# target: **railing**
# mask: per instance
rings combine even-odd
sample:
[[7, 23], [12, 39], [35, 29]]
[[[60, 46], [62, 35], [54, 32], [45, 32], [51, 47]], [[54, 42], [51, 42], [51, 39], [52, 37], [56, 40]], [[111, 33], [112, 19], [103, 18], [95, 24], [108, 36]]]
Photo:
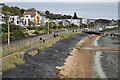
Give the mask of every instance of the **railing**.
[[[11, 41], [11, 43], [12, 44], [8, 45], [5, 43], [2, 44], [2, 51], [0, 51], [1, 52], [3, 53], [1, 53], [0, 54], [2, 54], [2, 56], [3, 56], [16, 52], [24, 49], [32, 46], [35, 44], [39, 43], [40, 42], [40, 38], [44, 38], [45, 39], [49, 38], [53, 36], [52, 32], [51, 34], [47, 34], [34, 36], [26, 38], [21, 39], [19, 40]], [[71, 32], [71, 30], [68, 31], [56, 32], [60, 34], [65, 33]]]

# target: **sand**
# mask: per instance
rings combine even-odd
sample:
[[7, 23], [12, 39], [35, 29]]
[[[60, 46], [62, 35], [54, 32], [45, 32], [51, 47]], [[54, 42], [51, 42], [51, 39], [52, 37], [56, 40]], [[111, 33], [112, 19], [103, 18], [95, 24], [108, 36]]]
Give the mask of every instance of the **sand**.
[[[92, 78], [93, 73], [92, 68], [92, 55], [89, 53], [90, 52], [84, 49], [83, 48], [83, 47], [88, 46], [93, 46], [91, 42], [95, 40], [94, 39], [98, 36], [93, 36], [86, 38], [82, 40], [79, 42], [78, 41], [77, 48], [74, 48], [71, 53], [71, 57], [70, 55], [66, 60], [66, 61], [65, 65], [61, 67], [56, 67], [58, 68], [62, 71], [59, 72], [59, 75], [62, 75], [61, 78]], [[89, 44], [86, 44], [86, 40], [87, 42]]]
[[93, 58], [94, 60], [93, 56], [95, 56], [90, 52], [93, 51], [100, 51], [105, 50], [109, 51], [107, 50], [111, 50], [115, 51], [113, 50], [119, 50], [116, 48], [100, 47], [95, 46], [94, 43], [94, 41], [100, 36], [94, 35], [91, 36], [86, 38], [78, 42], [77, 47], [78, 48], [74, 48], [71, 52], [71, 56], [69, 56], [66, 60], [65, 65], [61, 67], [61, 66], [56, 67], [59, 69], [60, 69], [59, 74], [60, 76], [57, 77], [62, 78], [94, 78], [92, 77], [96, 75], [93, 69]]

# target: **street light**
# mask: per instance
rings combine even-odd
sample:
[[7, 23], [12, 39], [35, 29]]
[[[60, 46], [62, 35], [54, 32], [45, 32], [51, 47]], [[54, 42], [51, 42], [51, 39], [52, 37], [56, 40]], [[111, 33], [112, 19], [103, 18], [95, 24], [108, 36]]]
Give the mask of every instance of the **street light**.
[[49, 18], [48, 20], [48, 35], [49, 33]]
[[9, 16], [5, 16], [4, 18], [6, 21], [8, 25], [8, 45], [10, 45], [10, 22], [9, 24], [10, 20], [10, 17]]
[[52, 24], [52, 34], [53, 32], [53, 22]]
[[59, 22], [56, 20], [54, 20], [58, 23], [57, 24], [56, 26], [57, 26], [56, 30], [58, 31], [58, 26]]
[[10, 45], [10, 29], [9, 18], [8, 21], [8, 45]]

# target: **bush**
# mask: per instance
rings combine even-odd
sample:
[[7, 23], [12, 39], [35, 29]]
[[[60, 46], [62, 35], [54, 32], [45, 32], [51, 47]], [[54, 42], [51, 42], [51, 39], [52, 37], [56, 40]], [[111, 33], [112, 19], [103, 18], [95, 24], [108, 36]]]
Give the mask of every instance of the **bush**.
[[[10, 26], [10, 30], [11, 32], [17, 30], [21, 30], [22, 28], [18, 26], [11, 24]], [[2, 31], [3, 33], [7, 33], [8, 31], [8, 25], [6, 24], [2, 24]]]
[[36, 31], [32, 34], [39, 34], [38, 31]]
[[3, 33], [1, 33], [2, 35], [2, 42], [7, 41], [8, 37], [7, 34]]
[[73, 25], [69, 27], [71, 28], [78, 28], [78, 26], [73, 24], [71, 24]]
[[27, 27], [27, 29], [32, 30], [39, 30], [37, 31], [43, 30], [42, 27], [38, 27], [32, 26], [31, 27]]
[[17, 31], [13, 31], [11, 35], [11, 39], [17, 39], [22, 38], [27, 36], [20, 30], [15, 30]]

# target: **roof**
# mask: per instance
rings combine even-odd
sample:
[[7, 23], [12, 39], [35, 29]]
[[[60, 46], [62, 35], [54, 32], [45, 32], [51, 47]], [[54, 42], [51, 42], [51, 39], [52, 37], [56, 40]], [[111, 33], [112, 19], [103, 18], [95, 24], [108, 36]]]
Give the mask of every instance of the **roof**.
[[23, 15], [31, 15], [33, 18], [36, 14], [36, 12], [24, 12]]
[[17, 15], [19, 18], [24, 16], [22, 15]]

